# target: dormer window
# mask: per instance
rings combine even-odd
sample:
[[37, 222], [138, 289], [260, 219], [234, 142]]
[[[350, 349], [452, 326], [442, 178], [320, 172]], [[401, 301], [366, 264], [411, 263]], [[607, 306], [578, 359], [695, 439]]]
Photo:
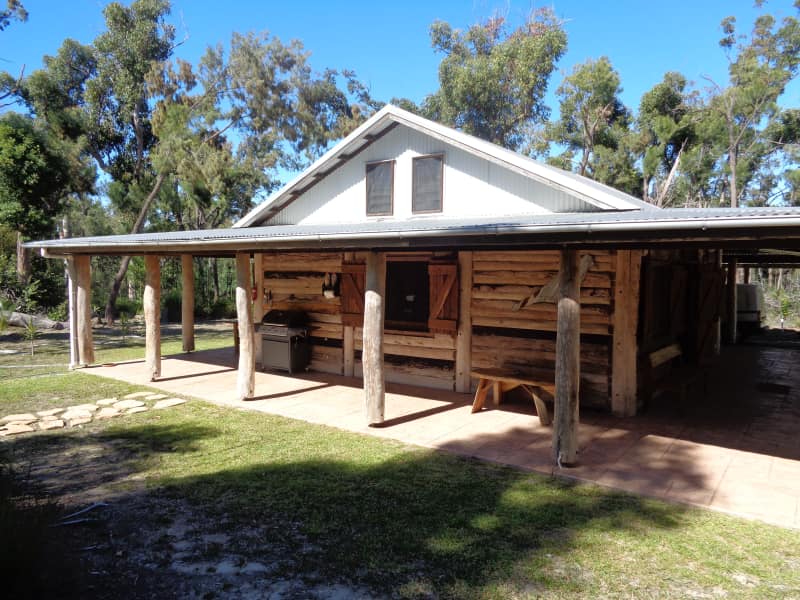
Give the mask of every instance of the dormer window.
[[393, 215], [393, 194], [394, 160], [378, 162], [368, 163], [366, 167], [366, 214], [372, 216]]
[[443, 154], [417, 157], [413, 159], [412, 174], [412, 213], [442, 212], [443, 207]]

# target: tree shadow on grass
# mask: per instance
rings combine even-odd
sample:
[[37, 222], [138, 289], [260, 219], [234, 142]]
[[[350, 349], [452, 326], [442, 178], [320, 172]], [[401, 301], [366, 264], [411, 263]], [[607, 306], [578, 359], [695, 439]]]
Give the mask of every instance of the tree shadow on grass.
[[[152, 424], [111, 428], [86, 435], [65, 434], [14, 440], [15, 452], [44, 465], [32, 471], [51, 493], [108, 501], [118, 505], [139, 506], [135, 526], [142, 544], [146, 544], [167, 526], [155, 497], [168, 498], [172, 507], [189, 507], [189, 517], [206, 534], [222, 533], [237, 539], [243, 530], [257, 526], [260, 544], [235, 549], [234, 564], [255, 561], [271, 565], [273, 578], [306, 575], [368, 587], [371, 591], [402, 596], [478, 596], [544, 590], [557, 583], [559, 591], [582, 590], [579, 579], [555, 582], [547, 568], [552, 557], [567, 555], [579, 545], [585, 533], [662, 530], [680, 527], [682, 508], [653, 502], [603, 488], [581, 485], [427, 450], [418, 450], [323, 428], [303, 437], [313, 426], [270, 417], [272, 423], [256, 427], [252, 435], [222, 443], [224, 429], [185, 421], [178, 424]], [[159, 561], [166, 566], [176, 563], [173, 548], [167, 544]], [[157, 489], [127, 484], [146, 474]], [[147, 577], [180, 577], [177, 573], [161, 570]], [[154, 466], [165, 469], [154, 481], [149, 472]], [[119, 529], [124, 526], [116, 520], [106, 526]]]

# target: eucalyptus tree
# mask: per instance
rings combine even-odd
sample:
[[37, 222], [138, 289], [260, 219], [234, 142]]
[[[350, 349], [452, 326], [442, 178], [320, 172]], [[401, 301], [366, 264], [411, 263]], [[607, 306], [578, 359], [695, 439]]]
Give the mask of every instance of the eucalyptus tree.
[[[435, 22], [430, 29], [432, 48], [444, 55], [439, 66], [439, 89], [425, 99], [419, 111], [429, 118], [513, 150], [530, 151], [534, 143], [533, 134], [535, 128], [545, 122], [550, 114], [544, 100], [549, 80], [557, 62], [566, 51], [567, 37], [561, 23], [550, 9], [541, 9], [531, 13], [525, 23], [512, 30], [503, 17], [496, 17], [461, 31], [442, 21]], [[405, 100], [407, 108], [413, 106]]]
[[20, 0], [6, 0], [6, 9], [0, 9], [0, 31], [5, 30], [10, 25], [12, 20], [16, 20], [22, 22], [26, 21], [28, 17], [28, 13]]
[[[742, 36], [737, 33], [735, 16], [727, 17], [721, 24], [724, 35], [720, 42], [728, 59], [728, 83], [724, 84], [707, 77], [711, 87], [708, 103], [709, 119], [718, 119], [725, 135], [722, 155], [725, 189], [721, 190], [731, 207], [735, 207], [748, 198], [748, 187], [756, 181], [760, 167], [784, 149], [785, 139], [771, 135], [782, 130], [774, 124], [780, 121], [784, 112], [779, 101], [789, 83], [796, 78], [800, 67], [800, 20], [795, 16], [787, 16], [779, 22], [773, 15], [763, 14], [758, 17], [749, 36]], [[795, 1], [794, 8], [800, 11], [800, 1]]]
[[632, 193], [639, 193], [639, 176], [634, 166], [633, 147], [629, 140], [631, 115], [620, 99], [622, 90], [619, 75], [605, 56], [596, 60], [592, 59], [575, 66], [556, 91], [560, 112], [558, 120], [548, 124], [545, 130], [546, 139], [563, 151], [550, 159], [552, 163]]
[[675, 183], [680, 173], [686, 153], [692, 151], [697, 141], [696, 125], [701, 113], [696, 93], [690, 91], [685, 76], [676, 72], [667, 72], [661, 81], [642, 96], [636, 120], [636, 146], [642, 158], [642, 199], [661, 207], [677, 201], [678, 196], [675, 192]]

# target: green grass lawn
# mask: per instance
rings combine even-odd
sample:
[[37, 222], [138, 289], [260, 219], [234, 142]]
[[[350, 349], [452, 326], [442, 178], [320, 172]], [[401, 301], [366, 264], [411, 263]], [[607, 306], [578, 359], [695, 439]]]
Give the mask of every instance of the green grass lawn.
[[[591, 485], [580, 485], [384, 440], [264, 414], [229, 409], [194, 401], [175, 409], [132, 415], [75, 429], [20, 437], [3, 443], [16, 465], [51, 465], [54, 478], [64, 456], [82, 456], [84, 473], [101, 472], [103, 497], [118, 505], [135, 501], [137, 506], [187, 506], [208, 531], [239, 535], [258, 526], [261, 545], [239, 550], [247, 560], [263, 560], [268, 553], [280, 567], [270, 577], [299, 576], [360, 586], [375, 594], [425, 598], [630, 597], [698, 597], [773, 598], [800, 597], [800, 535], [795, 531], [642, 498]], [[45, 406], [53, 396], [74, 403], [128, 392], [135, 387], [81, 372], [18, 379], [0, 386], [0, 407], [15, 406], [14, 412]], [[137, 528], [159, 530], [171, 524], [174, 515], [154, 508], [141, 511]], [[170, 548], [154, 544], [149, 550], [153, 564], [170, 565]], [[86, 485], [79, 477], [63, 484], [75, 495]], [[226, 549], [207, 547], [208, 555]]]

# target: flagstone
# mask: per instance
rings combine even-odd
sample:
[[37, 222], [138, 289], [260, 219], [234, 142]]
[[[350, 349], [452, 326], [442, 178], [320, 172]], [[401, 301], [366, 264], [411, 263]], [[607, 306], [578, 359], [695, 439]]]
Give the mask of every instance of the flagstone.
[[107, 406], [100, 409], [95, 415], [95, 419], [106, 419], [116, 417], [122, 414], [119, 410], [113, 407]]
[[29, 413], [22, 413], [18, 414], [14, 414], [6, 416], [0, 419], [0, 423], [5, 424], [13, 422], [24, 422], [28, 423], [33, 422], [37, 420], [37, 416], [33, 414]]
[[145, 403], [141, 401], [132, 399], [128, 399], [126, 400], [122, 400], [117, 402], [112, 405], [114, 409], [115, 408], [119, 410], [124, 410], [132, 408], [141, 407], [145, 405]]
[[0, 436], [16, 435], [16, 434], [32, 432], [35, 431], [33, 427], [27, 424], [19, 422], [12, 422], [7, 424], [2, 428], [0, 428]]
[[183, 404], [187, 401], [179, 398], [167, 398], [169, 399], [161, 400], [152, 407], [155, 409], [163, 409]]
[[39, 417], [49, 417], [57, 415], [65, 411], [65, 408], [55, 408], [53, 409], [43, 410], [36, 413]]

